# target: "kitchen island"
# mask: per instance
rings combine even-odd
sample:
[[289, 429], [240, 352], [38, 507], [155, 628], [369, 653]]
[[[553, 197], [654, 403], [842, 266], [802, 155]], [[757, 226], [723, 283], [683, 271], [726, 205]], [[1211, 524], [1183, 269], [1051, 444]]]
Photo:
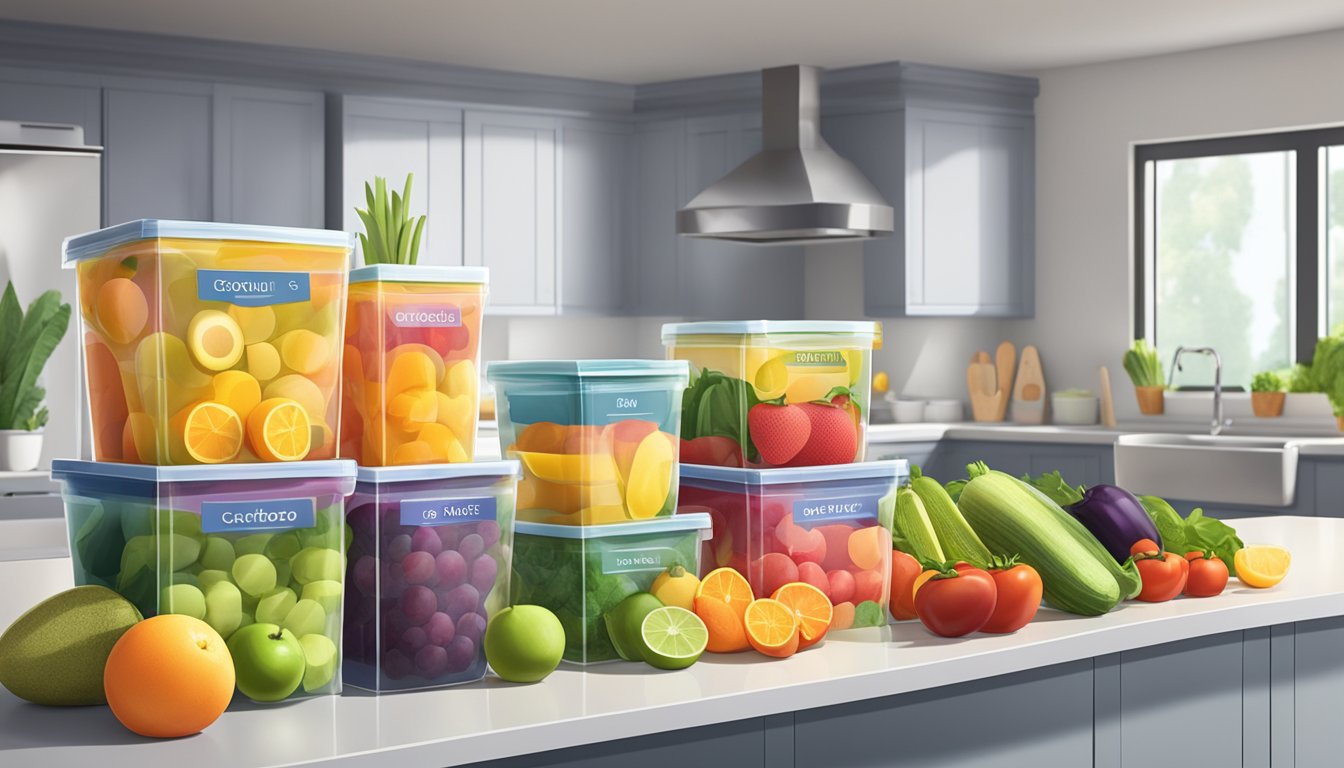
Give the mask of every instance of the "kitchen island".
[[[460, 688], [376, 697], [348, 689], [345, 695], [267, 706], [238, 703], [201, 735], [159, 743], [132, 736], [102, 707], [61, 710], [25, 704], [0, 689], [0, 766], [151, 766], [442, 766], [494, 761], [496, 766], [863, 766], [897, 764], [951, 766], [1145, 766], [1158, 756], [1186, 755], [1201, 765], [1336, 766], [1344, 752], [1344, 730], [1336, 725], [1344, 693], [1344, 519], [1280, 517], [1242, 520], [1237, 527], [1246, 542], [1286, 545], [1296, 558], [1288, 579], [1272, 590], [1248, 590], [1234, 580], [1221, 597], [1156, 604], [1128, 603], [1104, 617], [1080, 618], [1046, 610], [1016, 635], [939, 639], [915, 623], [835, 634], [821, 646], [778, 662], [750, 653], [705, 657], [689, 670], [662, 673], [637, 663], [562, 668], [541, 684], [514, 687], [494, 679]], [[0, 621], [71, 583], [68, 559], [60, 556], [0, 563]]]

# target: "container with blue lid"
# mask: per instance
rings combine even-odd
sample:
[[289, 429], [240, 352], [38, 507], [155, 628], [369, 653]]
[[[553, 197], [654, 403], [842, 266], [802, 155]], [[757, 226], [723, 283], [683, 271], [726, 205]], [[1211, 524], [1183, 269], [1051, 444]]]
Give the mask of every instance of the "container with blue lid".
[[523, 473], [519, 488], [518, 520], [565, 525], [590, 525], [620, 523], [667, 516], [675, 510], [677, 460], [682, 419], [681, 397], [690, 376], [685, 362], [656, 360], [493, 361], [487, 368], [487, 378], [496, 389], [496, 408], [502, 455], [521, 460]]
[[482, 642], [489, 617], [508, 604], [518, 461], [360, 468], [355, 490], [345, 506], [351, 541], [347, 559], [349, 592], [346, 605], [344, 675], [348, 685], [379, 692], [432, 688], [475, 681], [484, 676], [486, 664]]
[[830, 597], [840, 621], [851, 621], [834, 629], [886, 624], [890, 577], [891, 534], [896, 489], [909, 473], [905, 459], [839, 465], [757, 470], [684, 464], [681, 468], [678, 518], [690, 512], [708, 513], [713, 521], [714, 537], [706, 543], [701, 560], [702, 574], [719, 567], [733, 567], [746, 577], [757, 597], [768, 597], [783, 584], [796, 581], [811, 583]]
[[678, 514], [674, 516], [596, 526], [518, 522], [515, 528], [511, 592], [513, 604], [536, 604], [551, 610], [560, 620], [566, 634], [565, 661], [584, 664], [619, 659], [603, 621], [606, 614], [632, 593], [648, 591], [658, 575], [677, 565], [695, 574], [700, 567], [702, 541], [711, 536], [712, 522], [707, 514]]
[[339, 389], [344, 343], [346, 287], [352, 237], [344, 232], [189, 221], [139, 220], [66, 239], [63, 250], [63, 265], [76, 270], [77, 297], [94, 455], [96, 460], [153, 465], [201, 465], [335, 459], [339, 443]]
[[[305, 653], [305, 673], [282, 699], [341, 691], [340, 645], [344, 594], [344, 556], [347, 544], [343, 502], [356, 486], [354, 462], [334, 460], [257, 466], [157, 467], [60, 460], [53, 462], [52, 477], [62, 484], [75, 585], [95, 584], [116, 590], [148, 617], [162, 613], [187, 614], [204, 621], [226, 639], [251, 624], [269, 624], [289, 631]], [[235, 657], [235, 665], [251, 665], [254, 660]]]

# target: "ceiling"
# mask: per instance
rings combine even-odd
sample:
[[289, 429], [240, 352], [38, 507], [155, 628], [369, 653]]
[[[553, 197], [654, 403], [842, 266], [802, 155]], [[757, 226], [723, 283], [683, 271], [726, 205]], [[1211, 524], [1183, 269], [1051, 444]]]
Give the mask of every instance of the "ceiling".
[[1344, 2], [1333, 0], [861, 0], [396, 0], [0, 0], [0, 17], [5, 18], [324, 49], [628, 83], [642, 83], [800, 63], [834, 67], [900, 59], [936, 64], [1011, 72], [1164, 53], [1344, 27]]

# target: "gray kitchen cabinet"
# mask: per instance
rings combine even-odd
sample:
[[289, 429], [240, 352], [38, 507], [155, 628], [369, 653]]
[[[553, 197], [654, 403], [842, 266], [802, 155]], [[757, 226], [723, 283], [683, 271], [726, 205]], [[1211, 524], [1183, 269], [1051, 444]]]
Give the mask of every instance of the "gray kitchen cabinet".
[[354, 209], [366, 207], [365, 182], [372, 184], [377, 175], [388, 179], [389, 191], [402, 189], [408, 173], [414, 175], [409, 213], [414, 216], [427, 215], [418, 264], [454, 266], [463, 264], [463, 112], [458, 108], [432, 102], [385, 98], [334, 96], [328, 102], [327, 119], [328, 169], [327, 226], [353, 232], [365, 231]]
[[0, 120], [72, 124], [83, 126], [85, 143], [98, 146], [102, 140], [102, 98], [97, 79], [91, 76], [69, 73], [0, 67]]
[[219, 85], [214, 89], [213, 122], [213, 218], [217, 221], [314, 228], [323, 226], [324, 132], [324, 97], [320, 92]]
[[634, 160], [632, 164], [633, 241], [628, 278], [630, 295], [636, 299], [626, 309], [633, 314], [654, 315], [673, 315], [677, 313], [678, 260], [682, 245], [676, 231], [675, 213], [682, 200], [679, 182], [683, 144], [684, 119], [674, 118], [640, 123], [634, 133]]
[[632, 152], [631, 125], [624, 122], [567, 119], [561, 124], [560, 145], [560, 177], [559, 303], [564, 312], [612, 313], [623, 308], [627, 294], [623, 267], [631, 233], [626, 189]]
[[113, 224], [141, 218], [212, 220], [212, 158], [213, 88], [209, 84], [181, 81], [116, 78], [105, 82], [103, 93], [105, 162], [104, 167], [104, 223]]

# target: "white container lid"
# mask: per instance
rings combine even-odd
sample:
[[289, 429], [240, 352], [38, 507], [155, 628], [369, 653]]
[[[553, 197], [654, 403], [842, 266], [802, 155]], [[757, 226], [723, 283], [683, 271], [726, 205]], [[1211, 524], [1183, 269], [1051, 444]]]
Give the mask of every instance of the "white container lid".
[[464, 284], [489, 284], [489, 268], [481, 266], [448, 266], [393, 264], [372, 264], [351, 270], [349, 280], [351, 284], [376, 281], [383, 282], [451, 283]]
[[355, 239], [353, 234], [341, 231], [194, 221], [141, 219], [65, 238], [62, 248], [63, 266], [69, 266], [81, 260], [100, 256], [118, 245], [144, 240], [164, 238], [206, 240], [268, 242], [352, 249]]
[[516, 460], [503, 460], [501, 461], [414, 465], [383, 467], [359, 467], [356, 477], [357, 482], [380, 484], [439, 480], [453, 480], [467, 478], [492, 478], [515, 477], [520, 476], [520, 462]]
[[341, 459], [308, 461], [202, 465], [163, 466], [61, 459], [52, 461], [51, 476], [55, 481], [73, 475], [105, 479], [119, 479], [161, 483], [171, 482], [262, 481], [282, 479], [306, 479], [321, 478], [352, 479], [356, 477], [356, 465], [354, 461]]
[[663, 324], [661, 333], [664, 344], [680, 336], [697, 335], [753, 335], [776, 334], [838, 334], [880, 336], [880, 323], [860, 321], [782, 321], [755, 320], [751, 321], [712, 321]]
[[638, 521], [595, 525], [571, 525], [517, 521], [514, 530], [515, 534], [519, 534], [569, 539], [597, 539], [623, 536], [671, 533], [686, 531], [701, 531], [701, 539], [708, 539], [712, 530], [712, 518], [707, 512], [681, 514]]
[[815, 483], [846, 480], [850, 481], [867, 480], [888, 480], [895, 481], [908, 474], [908, 461], [903, 459], [805, 467], [756, 469], [689, 464], [679, 464], [680, 477], [684, 480], [705, 480], [757, 486]]

